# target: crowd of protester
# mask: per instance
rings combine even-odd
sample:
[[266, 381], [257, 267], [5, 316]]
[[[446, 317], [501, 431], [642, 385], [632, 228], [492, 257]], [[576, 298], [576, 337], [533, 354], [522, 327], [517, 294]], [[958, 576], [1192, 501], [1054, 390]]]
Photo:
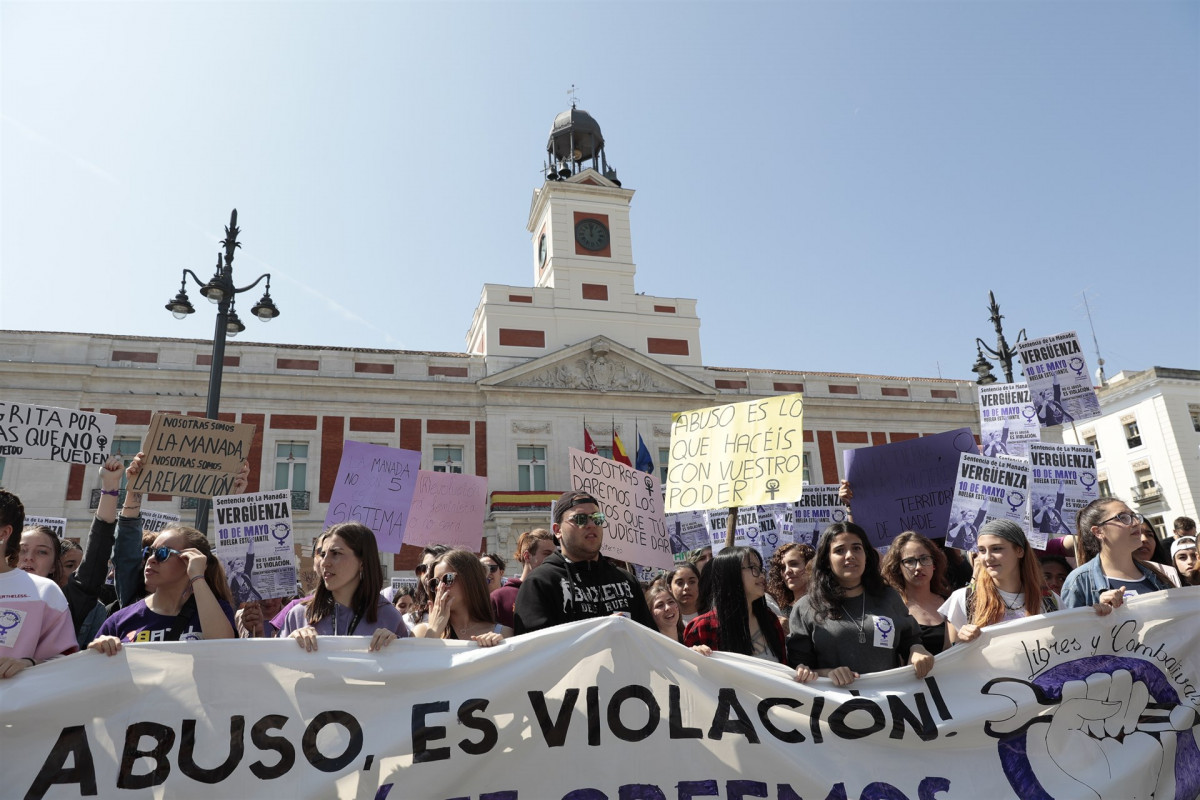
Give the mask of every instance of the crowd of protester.
[[[468, 640], [489, 648], [511, 637], [578, 620], [621, 614], [705, 655], [719, 650], [788, 665], [801, 683], [823, 676], [844, 687], [864, 674], [911, 665], [919, 678], [932, 671], [936, 653], [986, 636], [989, 625], [1085, 605], [1106, 616], [1132, 595], [1200, 584], [1195, 521], [1182, 516], [1174, 522], [1174, 536], [1160, 541], [1150, 523], [1117, 498], [1100, 498], [1077, 512], [1076, 535], [1052, 539], [1045, 553], [1032, 548], [1020, 524], [996, 519], [979, 526], [976, 549], [967, 554], [911, 531], [898, 535], [881, 557], [854, 518], [828, 526], [815, 544], [785, 543], [764, 563], [759, 551], [748, 547], [702, 548], [643, 585], [626, 566], [602, 556], [606, 520], [594, 496], [566, 491], [553, 506], [551, 530], [537, 528], [520, 534], [513, 559], [520, 573], [506, 578], [508, 563], [502, 556], [432, 545], [424, 548], [414, 587], [384, 587], [380, 555], [371, 529], [354, 522], [334, 525], [315, 539], [312, 554], [317, 587], [303, 598], [235, 601], [225, 571], [202, 532], [177, 522], [156, 533], [143, 533], [140, 495], [128, 490], [118, 511], [122, 475], [132, 479], [141, 468], [141, 454], [126, 468], [114, 457], [100, 467], [101, 497], [84, 551], [46, 526], [24, 527], [25, 511], [17, 495], [0, 489], [0, 678], [10, 678], [37, 664], [84, 649], [112, 656], [128, 643], [262, 637], [290, 638], [311, 653], [326, 636], [369, 636], [368, 651], [378, 651], [401, 637]], [[854, 493], [844, 483], [841, 496], [849, 509]], [[248, 472], [242, 471], [234, 492], [244, 491]]]

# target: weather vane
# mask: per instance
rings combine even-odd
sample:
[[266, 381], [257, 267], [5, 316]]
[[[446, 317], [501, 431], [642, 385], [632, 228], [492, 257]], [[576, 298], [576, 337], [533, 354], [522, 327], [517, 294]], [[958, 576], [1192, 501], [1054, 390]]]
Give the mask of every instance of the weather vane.
[[575, 108], [577, 99], [576, 92], [576, 88], [573, 83], [567, 93], [571, 99], [571, 104], [572, 108]]

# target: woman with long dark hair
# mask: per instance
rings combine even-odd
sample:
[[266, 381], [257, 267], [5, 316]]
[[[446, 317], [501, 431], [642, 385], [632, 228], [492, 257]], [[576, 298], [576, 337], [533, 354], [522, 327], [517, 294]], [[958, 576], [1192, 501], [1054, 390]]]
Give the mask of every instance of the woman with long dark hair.
[[428, 595], [433, 598], [427, 622], [416, 625], [413, 631], [413, 637], [470, 640], [484, 647], [495, 646], [514, 633], [512, 629], [496, 622], [488, 588], [488, 573], [479, 556], [466, 550], [448, 550], [436, 559], [426, 573]]
[[659, 578], [652, 582], [645, 592], [645, 599], [657, 626], [659, 632], [677, 642], [682, 642], [682, 636], [684, 628], [679, 606], [665, 578]]
[[711, 585], [711, 609], [692, 620], [684, 630], [683, 643], [691, 647], [704, 645], [714, 650], [739, 653], [781, 663], [787, 663], [782, 625], [765, 603], [766, 581], [761, 557], [757, 551], [746, 547], [733, 547], [720, 550], [705, 570], [705, 578]]
[[310, 652], [317, 650], [317, 636], [322, 635], [346, 636], [371, 634], [368, 650], [377, 651], [399, 637], [408, 636], [408, 631], [399, 611], [380, 594], [382, 583], [382, 569], [374, 533], [360, 522], [334, 524], [326, 533], [321, 548], [323, 553], [320, 580], [310, 600], [294, 607], [285, 617], [279, 635], [296, 639], [300, 647]]
[[686, 561], [676, 565], [674, 569], [665, 574], [665, 581], [678, 606], [682, 623], [686, 625], [701, 613], [698, 607], [700, 594], [700, 569], [694, 564]]
[[918, 626], [922, 643], [929, 652], [936, 655], [949, 646], [947, 621], [939, 609], [952, 593], [946, 579], [947, 562], [940, 548], [923, 536], [913, 531], [906, 531], [894, 539], [883, 560], [881, 568], [883, 579], [899, 593]]
[[1085, 555], [1084, 562], [1069, 574], [1063, 584], [1062, 597], [1063, 606], [1068, 608], [1092, 605], [1098, 614], [1105, 615], [1123, 604], [1125, 596], [1163, 590], [1171, 587], [1166, 575], [1151, 562], [1143, 562], [1134, 555], [1141, 545], [1141, 515], [1133, 511], [1121, 500], [1114, 498], [1101, 498], [1090, 503], [1079, 512], [1076, 518], [1077, 530]]
[[939, 610], [947, 619], [950, 644], [969, 642], [977, 638], [985, 626], [1057, 610], [1058, 602], [1046, 587], [1040, 562], [1030, 547], [1024, 532], [1015, 522], [995, 518], [982, 525], [976, 541], [977, 553], [975, 579], [966, 587], [955, 591]]
[[851, 522], [834, 523], [824, 531], [818, 544], [809, 591], [794, 607], [790, 619], [791, 634], [787, 638], [788, 660], [797, 666], [795, 680], [806, 683], [816, 677], [828, 677], [838, 686], [847, 686], [863, 674], [887, 670], [908, 664], [914, 667], [918, 678], [924, 677], [933, 668], [933, 657], [920, 643], [917, 625], [898, 593], [885, 584], [879, 570], [879, 557], [862, 528]]

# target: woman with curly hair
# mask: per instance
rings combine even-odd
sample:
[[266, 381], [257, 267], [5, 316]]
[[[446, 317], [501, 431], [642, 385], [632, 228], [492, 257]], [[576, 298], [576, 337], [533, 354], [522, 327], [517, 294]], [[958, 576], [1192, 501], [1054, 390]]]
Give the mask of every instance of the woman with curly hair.
[[1054, 611], [1058, 608], [1057, 600], [1045, 585], [1040, 562], [1030, 547], [1024, 532], [1014, 521], [995, 519], [987, 522], [980, 529], [976, 542], [977, 552], [975, 578], [969, 586], [954, 591], [939, 610], [947, 618], [949, 639], [952, 644], [969, 642], [979, 637], [982, 628], [1001, 622]]
[[767, 581], [767, 600], [785, 628], [789, 625], [788, 618], [794, 605], [808, 590], [810, 565], [815, 551], [810, 545], [802, 543], [785, 543], [775, 550], [768, 562]]
[[708, 646], [712, 650], [738, 653], [780, 663], [787, 663], [783, 630], [778, 619], [767, 606], [765, 599], [766, 585], [761, 557], [757, 551], [747, 547], [727, 547], [715, 556], [704, 572], [704, 580], [711, 583], [712, 608], [693, 619], [684, 630], [683, 643], [690, 647]]
[[929, 652], [936, 655], [949, 646], [947, 620], [938, 609], [952, 593], [946, 579], [947, 562], [940, 548], [922, 535], [907, 530], [894, 539], [882, 562], [881, 569], [884, 580], [899, 593], [918, 626], [922, 643]]
[[879, 571], [879, 557], [862, 528], [851, 522], [839, 522], [826, 529], [818, 544], [809, 591], [792, 609], [787, 647], [789, 661], [797, 666], [795, 680], [806, 683], [816, 677], [828, 677], [838, 686], [846, 686], [865, 673], [884, 671], [907, 664], [915, 667], [917, 678], [923, 678], [933, 668], [933, 657], [920, 643], [917, 625], [898, 593], [884, 583]]

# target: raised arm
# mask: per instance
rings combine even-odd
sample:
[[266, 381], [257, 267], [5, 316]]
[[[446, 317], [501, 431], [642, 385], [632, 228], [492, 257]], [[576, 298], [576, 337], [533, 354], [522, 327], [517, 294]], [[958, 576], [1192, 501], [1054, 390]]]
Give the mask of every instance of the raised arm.
[[114, 544], [117, 501], [122, 471], [122, 463], [120, 457], [110, 457], [100, 469], [101, 485], [101, 497], [91, 528], [83, 559], [73, 576], [69, 580], [93, 598], [98, 595], [107, 575], [108, 563]]

